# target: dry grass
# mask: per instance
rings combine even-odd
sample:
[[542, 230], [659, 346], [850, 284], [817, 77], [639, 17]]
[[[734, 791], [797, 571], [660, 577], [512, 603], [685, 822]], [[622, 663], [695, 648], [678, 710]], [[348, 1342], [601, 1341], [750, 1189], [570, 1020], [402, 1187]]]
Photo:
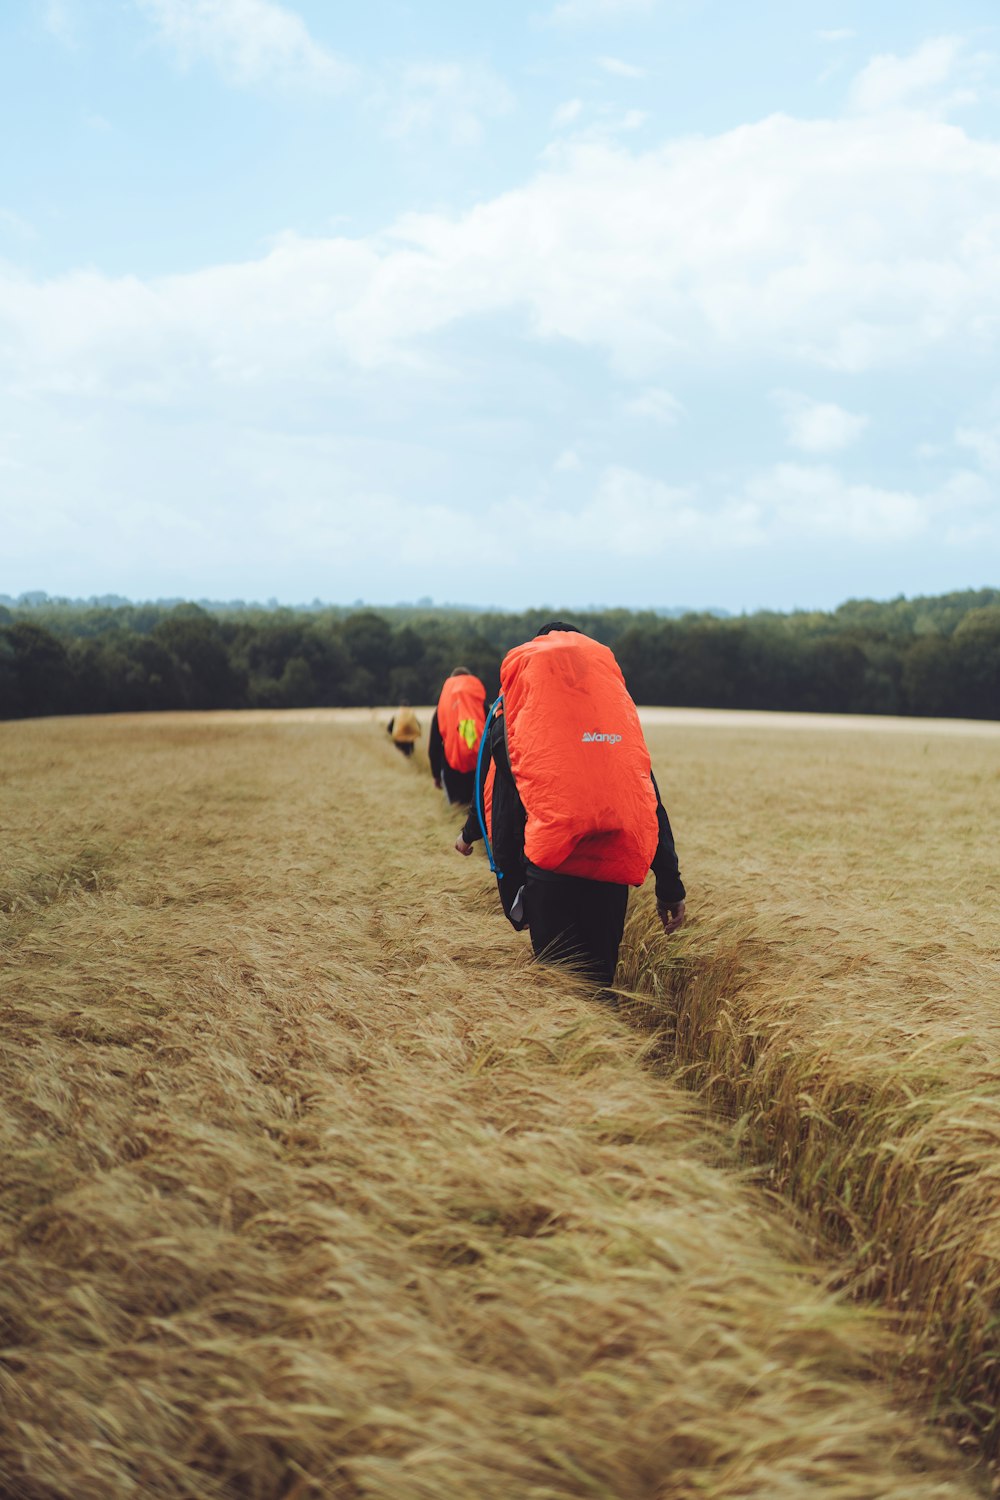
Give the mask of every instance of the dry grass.
[[[819, 1259], [767, 1190], [733, 1167], [734, 1151], [697, 1098], [646, 1065], [663, 1038], [638, 1035], [565, 973], [537, 969], [494, 909], [484, 865], [450, 853], [454, 826], [428, 785], [367, 723], [222, 722], [194, 717], [0, 725], [5, 836], [0, 874], [3, 1176], [0, 1203], [0, 1494], [20, 1500], [116, 1500], [120, 1497], [421, 1500], [803, 1496], [924, 1500], [980, 1494], [983, 1482], [877, 1374], [900, 1359], [893, 1330], [829, 1286], [850, 1264]], [[672, 805], [701, 918], [674, 962], [654, 943], [644, 964], [665, 1023], [679, 1039], [700, 982], [706, 1021], [727, 1004], [723, 971], [752, 978], [769, 964], [767, 916], [751, 957], [736, 939], [751, 918], [726, 910], [724, 881], [745, 882], [737, 863], [712, 875], [693, 773], [671, 758]], [[632, 928], [633, 955], [644, 942], [642, 901]]]
[[1000, 819], [1000, 737], [878, 733], [869, 724], [865, 735], [688, 728], [653, 730], [650, 740], [681, 836], [696, 919], [667, 955], [646, 903], [634, 909], [619, 981], [635, 995], [630, 1019], [652, 1033], [651, 1050], [725, 1112], [750, 1158], [767, 1165], [770, 1181], [805, 1210], [822, 1238], [851, 1252], [846, 1282], [903, 1316], [905, 1360], [941, 1405], [997, 1446], [1000, 1397], [997, 1327], [1000, 1299], [1000, 957], [996, 912], [1000, 862], [993, 833]]

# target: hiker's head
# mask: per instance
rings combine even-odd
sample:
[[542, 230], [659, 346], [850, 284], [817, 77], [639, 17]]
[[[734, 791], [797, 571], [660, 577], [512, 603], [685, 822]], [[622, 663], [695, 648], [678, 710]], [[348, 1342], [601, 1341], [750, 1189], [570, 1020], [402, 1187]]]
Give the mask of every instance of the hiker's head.
[[536, 632], [536, 636], [543, 636], [555, 632], [566, 632], [581, 633], [577, 627], [569, 623], [558, 621], [554, 621], [548, 623]]
[[410, 700], [403, 698], [400, 701], [399, 706], [402, 708], [406, 708], [410, 707]]
[[467, 666], [459, 665], [452, 668], [451, 676], [465, 676], [472, 675], [470, 670]]

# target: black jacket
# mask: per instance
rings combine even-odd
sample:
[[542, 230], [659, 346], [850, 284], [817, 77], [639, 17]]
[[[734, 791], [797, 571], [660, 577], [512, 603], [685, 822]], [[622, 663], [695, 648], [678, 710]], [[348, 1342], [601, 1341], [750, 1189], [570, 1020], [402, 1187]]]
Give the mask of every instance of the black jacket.
[[[498, 715], [491, 721], [483, 754], [478, 804], [472, 807], [462, 832], [463, 841], [470, 844], [482, 837], [480, 814], [483, 809], [482, 792], [491, 758], [496, 768], [492, 796], [492, 845], [501, 902], [508, 919], [516, 896], [528, 874], [547, 880], [574, 879], [554, 872], [540, 871], [524, 857], [524, 839], [526, 816], [509, 764], [502, 716]], [[653, 776], [659, 833], [658, 844], [652, 862], [657, 899], [670, 906], [684, 899], [686, 894], [681, 877], [669, 819]]]
[[436, 709], [432, 717], [429, 735], [428, 752], [431, 773], [436, 781], [440, 780], [443, 769], [447, 763], [444, 752], [444, 747]]

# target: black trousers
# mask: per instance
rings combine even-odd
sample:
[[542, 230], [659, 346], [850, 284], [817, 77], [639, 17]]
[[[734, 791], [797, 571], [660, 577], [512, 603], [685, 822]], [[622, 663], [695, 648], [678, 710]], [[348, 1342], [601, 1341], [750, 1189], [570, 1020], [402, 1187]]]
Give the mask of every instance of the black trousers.
[[442, 780], [444, 788], [450, 803], [467, 806], [472, 803], [474, 795], [475, 771], [462, 772], [445, 765], [442, 771]]
[[529, 873], [526, 879], [523, 900], [534, 953], [545, 962], [568, 962], [599, 984], [610, 985], [614, 977], [624, 925], [628, 895], [628, 886], [565, 876], [549, 880], [534, 877]]
[[413, 755], [414, 751], [414, 743], [409, 741], [394, 741], [395, 746], [404, 756], [409, 757]]

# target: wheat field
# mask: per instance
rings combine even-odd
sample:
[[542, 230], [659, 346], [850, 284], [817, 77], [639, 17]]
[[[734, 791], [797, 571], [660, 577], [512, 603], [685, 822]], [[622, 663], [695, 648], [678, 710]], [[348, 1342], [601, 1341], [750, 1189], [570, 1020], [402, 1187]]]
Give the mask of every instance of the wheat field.
[[690, 924], [671, 941], [656, 932], [649, 889], [633, 897], [614, 1009], [565, 971], [535, 966], [528, 943], [501, 919], [486, 862], [452, 853], [459, 820], [439, 803], [421, 758], [406, 764], [369, 712], [130, 717], [0, 724], [0, 989], [3, 1170], [0, 1186], [0, 1494], [20, 1500], [314, 1500], [488, 1500], [961, 1497], [990, 1493], [995, 1410], [1000, 1115], [996, 1083], [998, 738], [673, 720], [650, 727], [649, 740], [689, 886]]

